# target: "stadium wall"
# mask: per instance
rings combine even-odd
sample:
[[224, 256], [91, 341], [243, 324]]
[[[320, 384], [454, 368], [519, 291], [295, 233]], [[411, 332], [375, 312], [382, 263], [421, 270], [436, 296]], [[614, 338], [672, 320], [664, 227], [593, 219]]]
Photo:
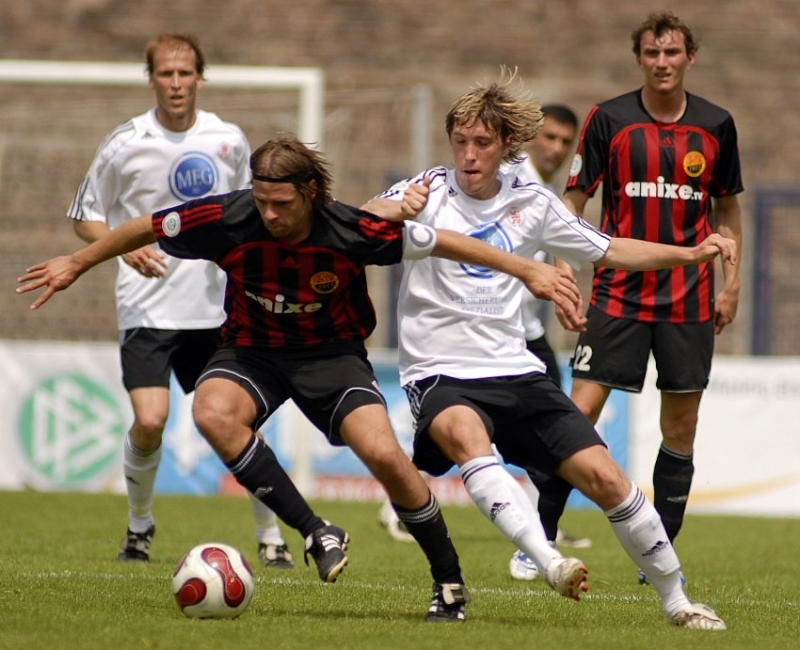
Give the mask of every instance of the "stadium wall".
[[[0, 366], [7, 370], [0, 376], [0, 489], [33, 489], [47, 491], [95, 491], [125, 493], [122, 471], [122, 441], [131, 420], [129, 402], [119, 380], [118, 348], [115, 344], [16, 342], [0, 342]], [[763, 359], [724, 357], [715, 361], [712, 380], [703, 401], [695, 456], [697, 469], [689, 509], [694, 512], [800, 517], [800, 450], [796, 437], [796, 423], [800, 417], [800, 359]], [[320, 499], [377, 501], [383, 498], [382, 490], [347, 448], [334, 448], [289, 405], [283, 406], [261, 431], [306, 496]], [[164, 435], [164, 455], [155, 486], [158, 493], [204, 494], [241, 491], [192, 424], [190, 401], [172, 384], [173, 407]], [[636, 397], [614, 390], [597, 426], [615, 458], [646, 491], [651, 491], [651, 471], [660, 440], [655, 414], [660, 409], [652, 371], [644, 393]], [[372, 358], [401, 445], [410, 450], [413, 423], [404, 393], [398, 384], [396, 358], [392, 351], [373, 351]], [[433, 489], [443, 503], [466, 504], [469, 500], [455, 471], [433, 482]], [[591, 507], [580, 495], [573, 495], [570, 507]]]
[[[476, 82], [496, 76], [501, 63], [515, 67], [540, 101], [567, 101], [583, 119], [593, 103], [636, 87], [642, 81], [630, 48], [629, 33], [648, 11], [667, 5], [692, 25], [701, 41], [697, 62], [687, 78], [688, 88], [729, 109], [736, 119], [744, 168], [746, 235], [742, 300], [737, 321], [718, 337], [717, 350], [725, 354], [745, 354], [751, 351], [752, 239], [753, 198], [756, 191], [798, 187], [800, 123], [792, 109], [800, 103], [800, 50], [795, 43], [800, 7], [796, 0], [677, 0], [654, 4], [631, 0], [564, 0], [557, 2], [489, 3], [484, 0], [438, 0], [421, 6], [417, 1], [318, 0], [290, 3], [277, 0], [232, 0], [222, 3], [181, 0], [166, 3], [156, 0], [29, 0], [0, 3], [0, 58], [63, 61], [115, 61], [137, 64], [146, 41], [161, 30], [193, 31], [200, 36], [210, 62], [201, 105], [241, 124], [253, 144], [261, 143], [278, 128], [293, 128], [291, 98], [215, 91], [215, 66], [297, 66], [323, 69], [326, 82], [324, 150], [334, 164], [337, 197], [351, 203], [361, 203], [386, 185], [387, 179], [416, 172], [418, 164], [411, 149], [409, 94], [421, 85], [430, 88], [433, 123], [430, 157], [435, 164], [450, 161], [442, 120], [452, 99]], [[0, 339], [115, 340], [111, 264], [86, 278], [86, 289], [31, 316], [26, 302], [8, 290], [25, 266], [76, 247], [78, 242], [63, 215], [101, 139], [113, 126], [148, 107], [153, 97], [143, 80], [140, 90], [89, 92], [70, 87], [40, 93], [27, 86], [3, 87], [0, 117], [0, 222], [4, 226], [0, 246]], [[800, 243], [796, 209], [786, 216], [787, 228], [762, 261], [770, 278], [791, 277]], [[795, 320], [775, 312], [773, 322], [766, 325], [768, 353], [800, 355]], [[800, 292], [780, 291], [782, 314], [800, 312]], [[560, 350], [570, 349], [573, 340], [556, 326], [550, 336]]]

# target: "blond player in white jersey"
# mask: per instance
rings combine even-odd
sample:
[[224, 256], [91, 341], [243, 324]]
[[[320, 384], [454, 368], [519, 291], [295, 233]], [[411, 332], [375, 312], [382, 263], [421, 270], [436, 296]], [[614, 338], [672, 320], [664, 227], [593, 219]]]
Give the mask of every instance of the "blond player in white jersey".
[[[249, 145], [241, 128], [195, 106], [197, 91], [202, 87], [205, 59], [195, 36], [188, 34], [163, 34], [146, 45], [145, 54], [149, 84], [155, 95], [157, 106], [114, 129], [103, 141], [68, 211], [77, 235], [90, 243], [129, 219], [206, 195], [223, 193], [249, 186]], [[135, 419], [125, 439], [123, 458], [129, 506], [129, 526], [119, 554], [119, 560], [148, 561], [155, 525], [152, 509], [154, 484], [162, 453], [162, 436], [169, 410], [169, 378], [172, 371], [186, 393], [190, 392], [205, 363], [218, 346], [220, 325], [224, 319], [223, 307], [225, 276], [213, 263], [168, 257], [155, 246], [148, 246], [118, 258], [116, 297], [123, 379], [132, 404]], [[267, 567], [290, 568], [293, 564], [273, 512], [251, 496], [260, 559]]]
[[[400, 376], [416, 419], [414, 461], [418, 468], [438, 476], [457, 464], [467, 492], [480, 510], [509, 540], [531, 557], [550, 585], [560, 594], [577, 600], [586, 588], [587, 571], [580, 559], [566, 558], [548, 542], [536, 512], [521, 486], [500, 464], [492, 451], [492, 443], [508, 463], [561, 476], [591, 499], [604, 511], [619, 541], [632, 560], [650, 576], [669, 621], [683, 628], [725, 630], [725, 624], [710, 607], [690, 602], [681, 585], [679, 561], [655, 509], [612, 458], [596, 430], [545, 372], [544, 363], [526, 349], [521, 318], [522, 285], [484, 268], [442, 260], [406, 261], [398, 304]], [[554, 194], [541, 186], [515, 185], [515, 177], [500, 173], [500, 163], [517, 161], [523, 144], [533, 138], [541, 125], [542, 111], [510, 73], [498, 82], [479, 86], [455, 100], [445, 121], [455, 164], [454, 169], [434, 168], [391, 188], [363, 207], [391, 219], [415, 218], [421, 223], [474, 236], [508, 251], [530, 258], [540, 249], [572, 263], [595, 262], [611, 267], [633, 269], [657, 268], [700, 263], [720, 256], [733, 262], [736, 256], [735, 242], [715, 234], [693, 248], [660, 245], [636, 240], [608, 237], [570, 213]], [[579, 316], [570, 323], [575, 328], [583, 326]]]

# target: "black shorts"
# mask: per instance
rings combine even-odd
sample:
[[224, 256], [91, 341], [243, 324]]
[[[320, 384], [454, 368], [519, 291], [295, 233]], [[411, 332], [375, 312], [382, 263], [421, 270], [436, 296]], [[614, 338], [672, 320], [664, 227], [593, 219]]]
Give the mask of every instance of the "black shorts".
[[557, 385], [548, 377], [540, 373], [484, 379], [462, 380], [440, 375], [404, 385], [416, 423], [413, 459], [418, 468], [437, 477], [447, 471], [455, 464], [446, 457], [428, 435], [428, 429], [435, 416], [450, 406], [463, 405], [470, 407], [481, 417], [492, 441], [506, 463], [515, 465], [528, 471], [537, 470], [550, 474], [556, 473], [562, 461], [582, 449], [604, 443], [591, 424]]
[[174, 371], [176, 378], [186, 394], [192, 391], [207, 362], [220, 345], [220, 329], [182, 330], [167, 330], [142, 327], [120, 331], [120, 350], [123, 384], [128, 391], [136, 388], [155, 387], [169, 387], [170, 372]]
[[562, 384], [561, 374], [555, 352], [544, 335], [536, 339], [527, 340], [526, 343], [527, 350], [536, 355], [539, 359], [543, 361], [546, 367], [546, 373], [560, 388]]
[[342, 420], [351, 412], [362, 405], [385, 403], [372, 368], [366, 357], [355, 353], [316, 358], [299, 358], [260, 348], [221, 348], [209, 362], [197, 384], [211, 378], [223, 378], [235, 382], [250, 394], [256, 406], [257, 414], [253, 427], [256, 431], [287, 399], [292, 399], [303, 414], [327, 437], [332, 445], [345, 445], [339, 434]]
[[708, 384], [714, 345], [714, 320], [698, 323], [644, 322], [608, 316], [596, 308], [590, 307], [585, 331], [580, 334], [570, 365], [573, 378], [594, 382], [630, 392], [641, 392], [651, 351], [658, 371], [657, 389], [668, 392], [692, 392], [704, 390]]

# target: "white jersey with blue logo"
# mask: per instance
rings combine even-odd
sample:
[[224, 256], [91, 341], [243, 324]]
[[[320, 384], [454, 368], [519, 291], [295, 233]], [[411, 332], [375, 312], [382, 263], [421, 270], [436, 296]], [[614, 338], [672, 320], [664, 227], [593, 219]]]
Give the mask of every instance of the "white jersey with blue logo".
[[[402, 384], [436, 375], [467, 379], [517, 375], [535, 371], [545, 372], [545, 365], [526, 349], [520, 310], [524, 287], [516, 278], [484, 268], [474, 267], [435, 257], [405, 262], [398, 307], [400, 377]], [[611, 241], [608, 237], [571, 213], [551, 191], [540, 185], [515, 183], [516, 175], [500, 173], [501, 187], [496, 197], [484, 201], [472, 199], [459, 189], [453, 171], [438, 166], [412, 179], [399, 183], [379, 196], [400, 201], [408, 183], [420, 182], [424, 175], [431, 178], [429, 200], [416, 219], [420, 223], [473, 236], [507, 251], [531, 258], [541, 250], [576, 264], [595, 261], [604, 255]]]
[[[250, 146], [239, 126], [221, 120], [215, 113], [198, 110], [195, 124], [186, 132], [174, 132], [166, 129], [157, 121], [154, 108], [116, 128], [104, 139], [66, 215], [76, 220], [105, 222], [112, 229], [130, 219], [205, 196], [225, 193], [250, 186], [249, 164]], [[142, 327], [161, 329], [205, 329], [219, 326], [224, 319], [223, 305], [225, 276], [212, 262], [180, 259], [167, 256], [165, 278], [146, 278], [118, 258], [116, 293], [118, 325], [120, 330]]]

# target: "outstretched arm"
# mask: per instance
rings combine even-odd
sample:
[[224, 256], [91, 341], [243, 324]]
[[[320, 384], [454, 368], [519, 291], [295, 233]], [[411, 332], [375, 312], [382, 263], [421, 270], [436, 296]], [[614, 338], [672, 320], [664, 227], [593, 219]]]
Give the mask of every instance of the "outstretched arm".
[[27, 268], [25, 274], [18, 278], [19, 287], [15, 290], [19, 294], [26, 293], [45, 286], [44, 292], [31, 304], [31, 309], [36, 309], [43, 304], [57, 291], [61, 291], [67, 288], [85, 272], [99, 263], [155, 242], [156, 238], [152, 226], [152, 215], [147, 215], [128, 221], [91, 244], [69, 255], [54, 258]]
[[[145, 277], [154, 278], [164, 277], [166, 270], [166, 257], [151, 246], [147, 245], [123, 255], [120, 258], [129, 266]], [[78, 237], [88, 243], [92, 243], [107, 235], [111, 230], [104, 221], [84, 221], [74, 220], [73, 228]]]
[[436, 242], [431, 255], [455, 261], [487, 267], [513, 276], [521, 280], [532, 294], [540, 299], [553, 301], [562, 311], [572, 326], [578, 328], [586, 321], [580, 312], [581, 296], [573, 277], [549, 264], [534, 261], [499, 249], [475, 238], [466, 236], [452, 231], [436, 229]]
[[651, 242], [635, 239], [612, 237], [609, 248], [604, 256], [599, 259], [598, 264], [612, 268], [636, 271], [647, 271], [710, 262], [719, 255], [726, 264], [735, 265], [737, 260], [737, 245], [735, 241], [714, 233], [698, 245], [693, 247], [676, 246]]

